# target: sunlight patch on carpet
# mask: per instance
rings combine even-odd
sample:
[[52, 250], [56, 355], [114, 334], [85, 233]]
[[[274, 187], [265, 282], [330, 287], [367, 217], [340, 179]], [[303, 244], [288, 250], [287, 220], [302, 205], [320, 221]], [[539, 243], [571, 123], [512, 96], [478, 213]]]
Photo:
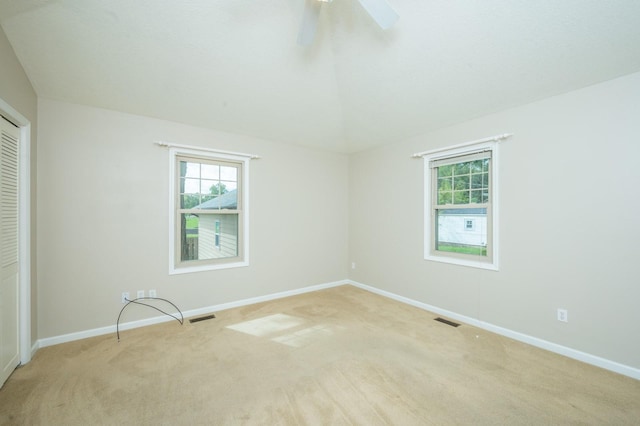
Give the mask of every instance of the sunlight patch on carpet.
[[294, 347], [303, 347], [321, 338], [333, 335], [334, 331], [331, 326], [325, 325], [317, 325], [312, 327], [307, 328], [285, 335], [276, 337], [271, 339], [273, 341]]
[[296, 348], [300, 348], [323, 339], [332, 336], [344, 327], [323, 324], [311, 325], [307, 320], [297, 317], [284, 314], [275, 314], [227, 326], [227, 328], [258, 337], [265, 337], [275, 342]]
[[227, 328], [231, 329], [255, 336], [264, 336], [277, 333], [292, 328], [302, 325], [305, 321], [303, 319], [283, 314], [276, 314], [228, 326]]

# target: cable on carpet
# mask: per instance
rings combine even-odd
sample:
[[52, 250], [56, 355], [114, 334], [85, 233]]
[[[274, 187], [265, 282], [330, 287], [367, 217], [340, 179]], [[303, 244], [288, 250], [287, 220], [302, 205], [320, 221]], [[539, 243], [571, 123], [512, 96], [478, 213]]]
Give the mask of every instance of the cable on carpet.
[[[181, 311], [175, 304], [168, 300], [163, 298], [153, 297], [141, 297], [131, 300], [124, 298], [124, 300], [128, 302], [122, 307], [118, 316], [116, 324], [117, 338], [118, 342], [120, 341], [119, 326], [120, 319], [123, 312], [128, 306], [132, 304], [136, 304], [149, 307], [154, 309], [162, 313], [175, 319], [183, 326], [184, 321], [184, 317]], [[157, 307], [143, 302], [139, 302], [139, 300], [158, 300], [166, 302], [173, 306], [178, 312], [180, 314], [180, 318], [172, 314], [168, 313]]]

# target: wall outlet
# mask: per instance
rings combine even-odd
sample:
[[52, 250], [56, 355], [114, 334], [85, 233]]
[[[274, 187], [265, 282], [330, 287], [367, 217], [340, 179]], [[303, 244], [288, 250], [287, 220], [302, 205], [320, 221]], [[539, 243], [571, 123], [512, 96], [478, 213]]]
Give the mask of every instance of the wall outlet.
[[563, 322], [568, 322], [568, 311], [565, 309], [557, 309], [557, 320]]
[[130, 297], [129, 292], [123, 292], [121, 296], [121, 300], [123, 304], [127, 303], [127, 300], [130, 300]]
[[357, 263], [353, 262], [351, 264], [351, 269], [355, 270], [356, 268], [356, 264]]
[[157, 297], [157, 294], [156, 289], [150, 289], [148, 293], [149, 297]]
[[145, 296], [145, 291], [143, 290], [138, 290], [137, 293], [137, 298], [144, 298]]

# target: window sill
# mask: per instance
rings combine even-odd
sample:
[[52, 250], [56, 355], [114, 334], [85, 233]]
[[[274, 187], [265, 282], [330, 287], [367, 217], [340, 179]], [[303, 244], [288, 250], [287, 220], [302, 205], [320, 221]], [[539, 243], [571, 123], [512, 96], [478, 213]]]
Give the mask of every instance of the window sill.
[[216, 270], [225, 269], [244, 267], [249, 266], [249, 264], [246, 260], [241, 262], [237, 262], [220, 264], [214, 264], [194, 266], [181, 267], [177, 268], [171, 266], [169, 270], [169, 275], [175, 275], [180, 274], [200, 272]]
[[496, 271], [499, 271], [498, 265], [495, 263], [482, 262], [463, 259], [453, 258], [451, 257], [432, 255], [425, 256], [425, 260], [458, 265], [463, 266]]

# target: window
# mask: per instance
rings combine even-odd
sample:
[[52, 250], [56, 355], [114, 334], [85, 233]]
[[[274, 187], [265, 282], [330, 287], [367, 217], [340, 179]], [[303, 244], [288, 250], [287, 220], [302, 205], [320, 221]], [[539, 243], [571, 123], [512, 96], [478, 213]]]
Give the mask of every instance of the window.
[[172, 165], [172, 180], [170, 273], [180, 273], [243, 266], [248, 265], [247, 246], [247, 238], [248, 198], [246, 194], [246, 183], [248, 175], [248, 159], [229, 155], [213, 155], [206, 152], [172, 149], [170, 154]]
[[497, 269], [496, 230], [497, 187], [496, 183], [497, 143], [493, 141], [478, 144], [468, 145], [455, 149], [440, 151], [424, 155], [426, 171], [425, 200], [427, 219], [425, 225], [425, 259], [478, 267], [489, 269]]
[[465, 219], [465, 230], [469, 231], [473, 231], [475, 228], [475, 221], [472, 219]]

